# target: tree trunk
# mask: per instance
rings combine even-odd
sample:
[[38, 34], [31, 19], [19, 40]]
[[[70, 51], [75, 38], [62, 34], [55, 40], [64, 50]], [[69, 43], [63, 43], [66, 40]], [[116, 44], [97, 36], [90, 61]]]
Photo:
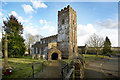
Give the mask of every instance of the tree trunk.
[[96, 49], [96, 56], [98, 56], [98, 49], [96, 47], [95, 51]]
[[31, 54], [30, 47], [30, 43], [29, 46], [28, 50], [29, 56]]

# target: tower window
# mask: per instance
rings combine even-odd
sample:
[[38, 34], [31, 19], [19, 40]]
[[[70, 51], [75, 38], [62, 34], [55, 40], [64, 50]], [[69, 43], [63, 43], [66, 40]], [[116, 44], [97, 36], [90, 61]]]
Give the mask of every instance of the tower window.
[[73, 26], [74, 24], [74, 19], [73, 21]]
[[73, 54], [74, 52], [74, 46], [73, 48]]
[[64, 24], [64, 18], [62, 21], [62, 24]]

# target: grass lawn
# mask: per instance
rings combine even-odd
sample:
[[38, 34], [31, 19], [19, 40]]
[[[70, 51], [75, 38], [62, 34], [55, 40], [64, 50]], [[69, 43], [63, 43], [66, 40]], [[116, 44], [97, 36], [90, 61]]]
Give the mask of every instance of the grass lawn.
[[[31, 76], [32, 76], [32, 65], [34, 61], [34, 74], [40, 71], [41, 71], [42, 67], [42, 62], [45, 61], [41, 59], [39, 60], [35, 59], [31, 59], [31, 57], [29, 56], [24, 56], [26, 57], [18, 58], [8, 58], [8, 64], [12, 69], [13, 74], [8, 76], [3, 76], [3, 78], [27, 78]], [[1, 60], [4, 62], [4, 59]]]
[[101, 59], [110, 59], [110, 57], [102, 55], [97, 55], [99, 56], [87, 54], [83, 54], [84, 58], [85, 58], [85, 62], [93, 61]]
[[[91, 54], [82, 54], [83, 56], [84, 61], [85, 59], [85, 63], [91, 62], [97, 60], [106, 59], [110, 59], [110, 57], [102, 55], [98, 55], [98, 56]], [[66, 64], [71, 64], [69, 63], [73, 60], [71, 59], [63, 59], [60, 61], [62, 66], [64, 66]]]

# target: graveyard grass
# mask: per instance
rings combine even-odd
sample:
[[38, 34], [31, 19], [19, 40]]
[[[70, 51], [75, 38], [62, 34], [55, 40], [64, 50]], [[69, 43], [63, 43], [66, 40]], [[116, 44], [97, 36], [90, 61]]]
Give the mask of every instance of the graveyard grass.
[[[41, 59], [40, 60], [36, 59], [31, 59], [31, 56], [24, 56], [26, 57], [18, 58], [8, 58], [8, 67], [9, 65], [12, 69], [13, 74], [12, 74], [8, 76], [3, 76], [3, 78], [27, 78], [32, 77], [33, 72], [32, 68], [32, 64], [35, 63], [34, 68], [34, 74], [41, 71], [42, 67], [42, 62], [45, 60]], [[4, 62], [4, 59], [1, 60]]]
[[97, 55], [99, 56], [87, 54], [83, 54], [84, 59], [85, 57], [85, 62], [96, 61], [94, 60], [106, 59], [110, 59], [110, 57], [102, 55]]
[[[18, 58], [8, 58], [8, 64], [12, 69], [13, 74], [8, 76], [3, 76], [3, 79], [8, 78], [32, 78], [32, 73], [33, 75], [32, 70], [32, 64], [35, 63], [36, 63], [34, 66], [34, 74], [35, 74], [41, 71], [42, 69], [42, 62], [45, 61], [44, 63], [47, 65], [47, 63], [50, 63], [46, 60], [40, 59], [41, 60], [35, 59], [31, 59], [31, 56], [24, 56], [26, 57]], [[100, 55], [96, 56], [96, 55], [83, 54], [84, 58], [85, 58], [85, 62], [94, 61], [95, 60], [104, 59], [104, 58], [108, 59], [111, 57]], [[59, 61], [61, 62], [62, 66], [66, 64], [67, 63], [69, 63], [73, 60], [69, 59], [67, 59]], [[4, 62], [4, 59], [1, 60]]]

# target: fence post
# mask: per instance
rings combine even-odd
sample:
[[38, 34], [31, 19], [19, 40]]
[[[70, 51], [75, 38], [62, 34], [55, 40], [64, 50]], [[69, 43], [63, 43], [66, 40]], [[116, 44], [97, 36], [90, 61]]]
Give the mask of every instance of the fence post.
[[75, 80], [75, 66], [73, 66], [73, 80]]
[[62, 80], [64, 80], [64, 78], [63, 67], [61, 71], [62, 76]]
[[69, 65], [67, 63], [67, 74], [69, 71]]
[[33, 75], [33, 80], [34, 80], [34, 64], [32, 65]]
[[43, 71], [43, 61], [42, 63], [42, 73]]

